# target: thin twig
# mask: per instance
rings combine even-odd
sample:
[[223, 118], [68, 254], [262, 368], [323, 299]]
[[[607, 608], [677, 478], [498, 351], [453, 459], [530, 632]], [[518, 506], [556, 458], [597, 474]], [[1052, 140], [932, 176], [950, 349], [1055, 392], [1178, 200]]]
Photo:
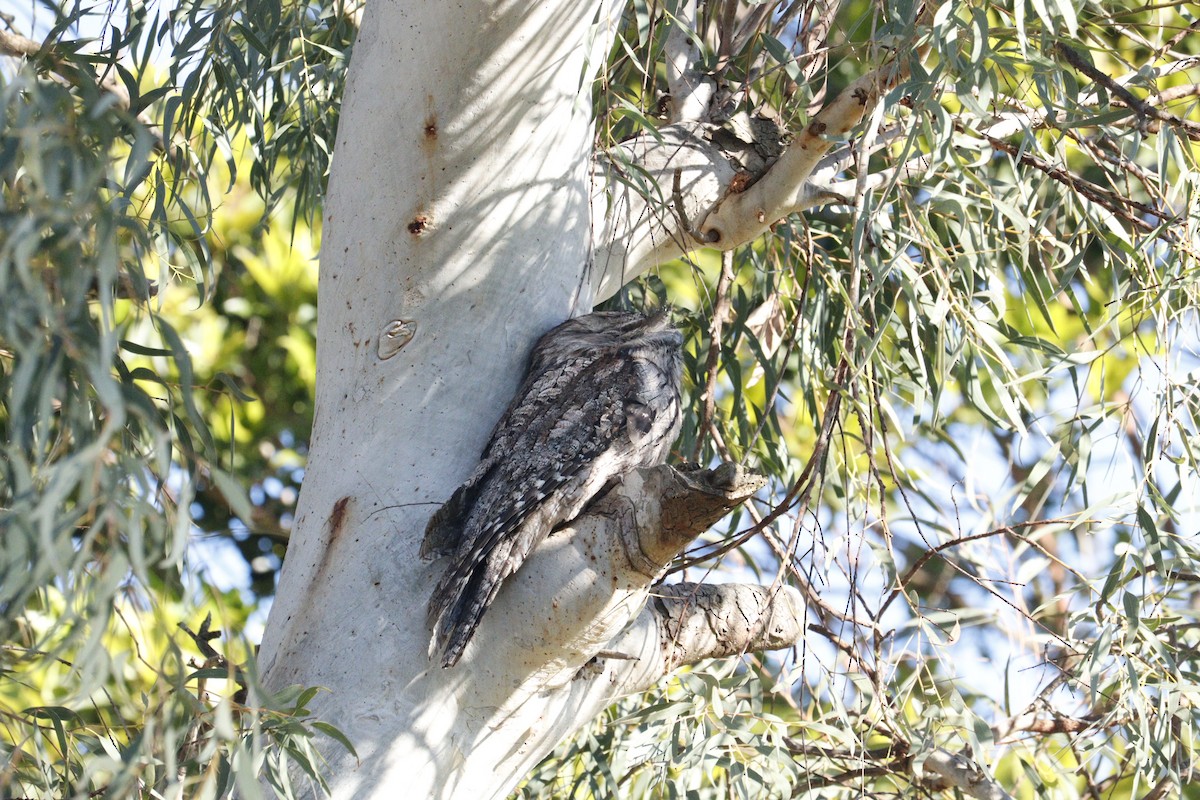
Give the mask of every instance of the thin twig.
[[996, 149], [1011, 155], [1020, 163], [1035, 168], [1090, 200], [1102, 206], [1144, 232], [1153, 231], [1156, 226], [1132, 215], [1129, 208], [1162, 219], [1164, 223], [1173, 221], [1160, 211], [1107, 190], [1077, 176], [1065, 169], [1049, 163], [1013, 145], [985, 134], [984, 138]]
[[722, 253], [722, 264], [714, 301], [712, 320], [710, 324], [710, 343], [706, 363], [706, 386], [703, 398], [703, 406], [693, 456], [694, 461], [700, 461], [704, 439], [703, 432], [707, 430], [714, 414], [716, 386], [721, 345], [721, 336], [725, 320], [729, 313], [731, 304], [730, 293], [734, 275], [733, 264], [733, 254], [730, 250]]
[[1087, 61], [1083, 55], [1061, 41], [1055, 48], [1070, 65], [1104, 87], [1143, 117], [1148, 117], [1181, 129], [1188, 138], [1200, 141], [1200, 124], [1187, 121], [1175, 115], [1157, 108], [1142, 100], [1125, 87]]
[[949, 541], [932, 546], [923, 553], [897, 581], [897, 585], [879, 609], [881, 615], [917, 573], [930, 559], [946, 550], [974, 541], [990, 538], [1005, 534], [1019, 536], [1016, 529], [1030, 527], [1039, 527], [1051, 524], [1073, 524], [1073, 520], [1063, 518], [1057, 519], [1033, 520], [999, 527], [979, 533], [961, 536]]
[[[79, 87], [85, 82], [80, 74], [81, 67], [58, 54], [51, 43], [40, 43], [22, 35], [0, 30], [0, 55], [6, 55], [38, 62], [44, 65], [53, 80], [67, 86]], [[122, 111], [132, 111], [132, 102], [128, 89], [111, 68], [102, 77], [92, 76], [99, 88], [116, 100], [116, 107]], [[144, 111], [137, 114], [136, 118], [154, 138], [155, 149], [164, 153], [168, 149], [162, 129], [156, 126]]]

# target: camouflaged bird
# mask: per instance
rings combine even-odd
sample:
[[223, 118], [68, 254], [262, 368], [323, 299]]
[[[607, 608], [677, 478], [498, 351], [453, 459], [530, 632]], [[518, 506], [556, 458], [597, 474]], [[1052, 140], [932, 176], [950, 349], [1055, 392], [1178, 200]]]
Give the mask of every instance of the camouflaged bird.
[[429, 520], [421, 550], [422, 558], [451, 554], [452, 558], [428, 602], [428, 622], [434, 631], [433, 650], [441, 653], [441, 666], [454, 667], [505, 580], [556, 527], [573, 519], [609, 484], [635, 469], [664, 463], [681, 425], [680, 379], [682, 338], [664, 310], [650, 316], [604, 311], [569, 320], [543, 335], [532, 351], [529, 371], [517, 394], [495, 428], [474, 473]]

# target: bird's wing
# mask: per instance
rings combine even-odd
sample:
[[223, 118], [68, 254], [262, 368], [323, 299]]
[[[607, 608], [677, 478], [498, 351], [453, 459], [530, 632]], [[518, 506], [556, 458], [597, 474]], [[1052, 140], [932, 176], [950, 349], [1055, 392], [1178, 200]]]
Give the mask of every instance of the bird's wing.
[[631, 361], [618, 359], [599, 359], [593, 364], [572, 363], [546, 372], [531, 382], [524, 397], [510, 407], [486, 451], [492, 466], [478, 482], [455, 557], [439, 582], [430, 601], [429, 614], [446, 667], [456, 663], [487, 607], [491, 604], [502, 582], [520, 566], [531, 551], [559, 524], [573, 518], [612, 477], [629, 469], [625, 398], [636, 395], [637, 370]]

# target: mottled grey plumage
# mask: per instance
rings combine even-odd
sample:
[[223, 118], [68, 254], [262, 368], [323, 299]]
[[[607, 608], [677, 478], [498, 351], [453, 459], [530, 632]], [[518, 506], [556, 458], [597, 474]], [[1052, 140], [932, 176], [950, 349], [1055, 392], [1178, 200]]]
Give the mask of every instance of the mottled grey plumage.
[[664, 463], [680, 427], [681, 334], [671, 326], [666, 311], [652, 315], [600, 312], [569, 320], [543, 336], [533, 350], [528, 375], [494, 430], [477, 469], [430, 520], [421, 550], [422, 557], [452, 553], [452, 560], [434, 590], [428, 606], [428, 619], [443, 668], [455, 665], [501, 585], [555, 527], [572, 519], [611, 481], [638, 468]]

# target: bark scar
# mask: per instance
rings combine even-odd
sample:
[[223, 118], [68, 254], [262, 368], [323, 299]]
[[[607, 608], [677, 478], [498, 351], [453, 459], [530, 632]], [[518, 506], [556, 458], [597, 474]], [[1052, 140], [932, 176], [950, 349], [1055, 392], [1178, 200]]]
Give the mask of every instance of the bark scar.
[[345, 518], [346, 511], [350, 498], [349, 496], [344, 496], [335, 502], [329, 518], [329, 533], [330, 531], [329, 545], [332, 545], [335, 540], [340, 536]]
[[422, 212], [417, 214], [407, 226], [407, 230], [414, 236], [421, 236], [430, 226], [432, 221], [430, 217], [427, 213]]
[[320, 561], [314, 574], [314, 580], [324, 573], [328, 566], [332, 552], [337, 541], [343, 532], [347, 515], [347, 510], [350, 500], [350, 496], [343, 496], [334, 503], [328, 519], [328, 537]]

